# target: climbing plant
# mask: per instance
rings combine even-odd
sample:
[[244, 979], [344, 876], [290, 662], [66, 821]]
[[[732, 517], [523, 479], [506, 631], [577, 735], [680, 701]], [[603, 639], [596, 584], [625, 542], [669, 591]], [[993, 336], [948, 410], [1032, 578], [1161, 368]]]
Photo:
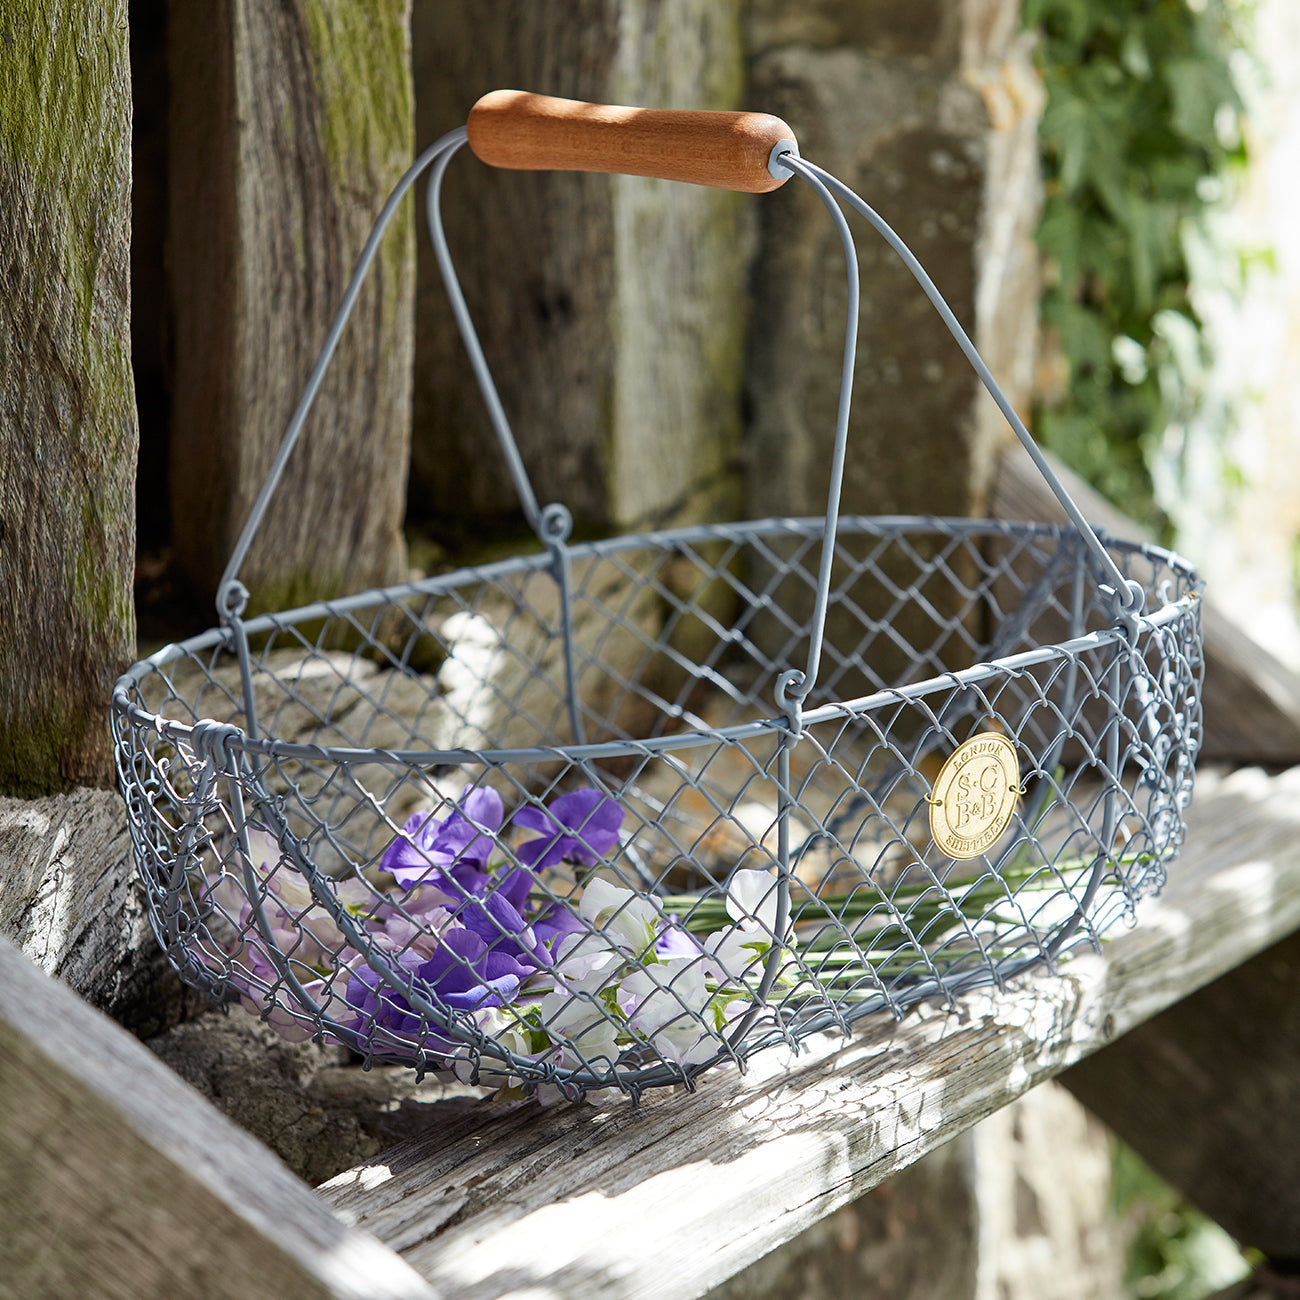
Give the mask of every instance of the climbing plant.
[[1039, 33], [1037, 60], [1048, 96], [1040, 131], [1046, 199], [1038, 236], [1045, 267], [1042, 313], [1049, 363], [1035, 423], [1040, 439], [1128, 513], [1159, 529], [1164, 524], [1153, 497], [1150, 457], [1170, 422], [1185, 422], [1193, 412], [1205, 356], [1203, 327], [1189, 292], [1189, 246], [1222, 191], [1223, 179], [1246, 158], [1230, 58], [1239, 44], [1240, 0], [1024, 0], [1024, 20]]

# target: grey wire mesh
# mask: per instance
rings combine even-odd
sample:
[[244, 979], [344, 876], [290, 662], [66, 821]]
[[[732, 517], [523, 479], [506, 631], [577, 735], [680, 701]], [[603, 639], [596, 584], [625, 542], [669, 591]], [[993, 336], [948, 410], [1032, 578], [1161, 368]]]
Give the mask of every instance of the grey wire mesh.
[[[540, 540], [536, 553], [291, 611], [244, 619], [239, 591], [222, 590], [223, 626], [154, 654], [124, 675], [112, 700], [117, 763], [152, 926], [183, 978], [220, 999], [236, 998], [287, 1036], [341, 1042], [368, 1059], [564, 1092], [693, 1082], [703, 1070], [875, 1014], [1006, 978], [1102, 934], [1158, 886], [1181, 841], [1200, 732], [1199, 578], [1185, 562], [1160, 548], [1085, 537], [1077, 527], [922, 518], [766, 519], [571, 545], [553, 507], [534, 508]], [[962, 741], [987, 733], [1007, 738], [1020, 765], [1014, 812], [980, 853], [957, 860], [937, 844], [928, 819], [940, 765]], [[825, 632], [818, 673], [795, 673]]]

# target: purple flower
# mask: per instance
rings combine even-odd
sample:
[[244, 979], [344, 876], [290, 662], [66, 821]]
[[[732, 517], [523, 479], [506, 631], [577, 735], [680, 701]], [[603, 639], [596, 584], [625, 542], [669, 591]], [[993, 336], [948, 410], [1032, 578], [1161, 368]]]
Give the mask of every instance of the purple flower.
[[594, 789], [584, 788], [556, 797], [545, 810], [529, 805], [520, 808], [514, 815], [515, 824], [540, 833], [540, 837], [521, 843], [515, 851], [519, 860], [537, 871], [566, 859], [584, 866], [592, 866], [618, 845], [624, 811], [616, 801]]
[[[456, 1013], [470, 1013], [507, 1004], [538, 967], [485, 942], [479, 934], [453, 925], [439, 936], [433, 953], [427, 958], [411, 949], [391, 957], [395, 965], [410, 977], [412, 994]], [[409, 1037], [419, 1034], [423, 1017], [402, 993], [388, 986], [378, 971], [358, 961], [347, 983], [347, 1003], [366, 1021]], [[447, 1052], [455, 1049], [454, 1042], [437, 1037], [436, 1026], [429, 1026], [425, 1044]]]
[[439, 819], [426, 812], [417, 812], [408, 820], [401, 835], [390, 844], [379, 864], [381, 869], [390, 872], [403, 890], [426, 881], [436, 884], [447, 880], [454, 886], [453, 897], [481, 893], [486, 884], [485, 866], [496, 844], [493, 833], [500, 829], [504, 816], [504, 809], [500, 794], [488, 787], [477, 787], [465, 791], [445, 818]]
[[668, 916], [666, 923], [654, 943], [654, 953], [661, 960], [668, 960], [674, 958], [696, 958], [703, 951], [693, 937], [681, 927], [677, 915]]
[[553, 951], [560, 940], [569, 935], [589, 933], [589, 927], [567, 907], [557, 901], [545, 906], [532, 920], [532, 928], [539, 941], [549, 950]]
[[[547, 960], [544, 949], [518, 907], [507, 893], [513, 881], [508, 877], [505, 887], [469, 900], [453, 914], [457, 924], [480, 939], [488, 953], [504, 955], [528, 964], [530, 974]], [[523, 872], [513, 872], [511, 876], [523, 876], [526, 883], [528, 878]]]

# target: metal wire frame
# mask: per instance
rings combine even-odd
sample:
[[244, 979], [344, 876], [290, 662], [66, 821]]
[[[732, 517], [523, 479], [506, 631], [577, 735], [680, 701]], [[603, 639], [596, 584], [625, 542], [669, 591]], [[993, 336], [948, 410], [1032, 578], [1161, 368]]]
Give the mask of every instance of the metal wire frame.
[[[112, 699], [119, 772], [155, 933], [183, 975], [217, 997], [236, 988], [297, 1030], [342, 1041], [364, 1055], [437, 1070], [459, 1056], [469, 1069], [567, 1089], [692, 1082], [703, 1069], [824, 1029], [846, 1030], [859, 1016], [1005, 978], [1060, 954], [1079, 935], [1094, 940], [1159, 881], [1180, 840], [1199, 734], [1199, 581], [1188, 565], [1158, 548], [1103, 542], [1078, 514], [925, 273], [885, 223], [844, 185], [787, 150], [772, 159], [817, 191], [844, 241], [850, 300], [829, 499], [825, 517], [701, 527], [573, 545], [564, 506], [538, 507], [455, 278], [437, 209], [444, 172], [465, 135], [457, 130], [423, 153], [386, 203], [275, 462], [226, 569], [217, 599], [221, 627], [142, 661], [120, 680]], [[768, 949], [743, 982], [749, 1006], [690, 1061], [665, 1059], [650, 1041], [592, 1060], [572, 1041], [563, 1060], [536, 1060], [420, 987], [396, 951], [378, 949], [365, 922], [393, 901], [372, 880], [415, 795], [446, 809], [446, 774], [501, 787], [524, 807], [578, 783], [618, 801], [630, 826], [604, 868], [641, 896], [671, 896], [689, 919], [747, 862], [775, 871]], [[318, 388], [388, 219], [426, 167], [430, 234], [521, 505], [542, 553], [247, 621], [239, 570]], [[954, 520], [838, 517], [856, 331], [856, 253], [838, 199], [858, 209], [902, 255], [1072, 516], [1069, 528]], [[969, 876], [916, 834], [927, 760], [992, 720], [1029, 759], [1024, 801], [1007, 833]], [[313, 916], [328, 918], [337, 960], [354, 951], [416, 1023], [410, 1033], [358, 1022], [346, 993], [303, 961]], [[566, 880], [538, 880], [537, 893], [570, 913], [584, 879], [571, 869]], [[865, 945], [853, 898], [872, 898], [868, 932], [898, 935], [889, 953]], [[275, 877], [303, 881], [308, 898], [285, 924]], [[475, 623], [479, 668], [466, 668], [455, 619]], [[852, 628], [848, 645], [825, 642], [830, 609]], [[895, 631], [919, 616], [934, 629], [926, 646]], [[278, 860], [260, 875], [255, 837], [270, 834]], [[846, 873], [858, 882], [829, 911], [827, 902]], [[446, 665], [459, 665], [461, 691], [448, 689]], [[881, 675], [880, 658], [903, 659], [902, 671]], [[699, 1010], [673, 988], [684, 1020]], [[498, 850], [517, 865], [516, 848], [503, 835]], [[419, 687], [399, 705], [393, 683]], [[729, 836], [730, 857], [707, 846]]]

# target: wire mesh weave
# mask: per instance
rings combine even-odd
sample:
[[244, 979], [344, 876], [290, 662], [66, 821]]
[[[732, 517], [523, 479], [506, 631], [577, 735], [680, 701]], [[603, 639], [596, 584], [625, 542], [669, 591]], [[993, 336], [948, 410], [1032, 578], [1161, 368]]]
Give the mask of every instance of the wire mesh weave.
[[[875, 1013], [1007, 978], [1105, 930], [1159, 885], [1181, 841], [1199, 737], [1199, 580], [1187, 563], [1159, 548], [1086, 537], [1075, 527], [924, 518], [832, 517], [742, 522], [574, 545], [542, 510], [538, 553], [291, 611], [244, 619], [237, 582], [222, 590], [222, 626], [137, 663], [117, 685], [112, 708], [120, 778], [154, 932], [181, 976], [217, 998], [237, 997], [287, 1036], [340, 1041], [370, 1059], [562, 1091], [691, 1082], [705, 1069]], [[931, 829], [941, 764], [960, 744], [978, 736], [1004, 737], [1019, 764], [1012, 805], [975, 852], [953, 856]], [[977, 766], [964, 812], [980, 823]], [[820, 671], [791, 672], [812, 654]]]

